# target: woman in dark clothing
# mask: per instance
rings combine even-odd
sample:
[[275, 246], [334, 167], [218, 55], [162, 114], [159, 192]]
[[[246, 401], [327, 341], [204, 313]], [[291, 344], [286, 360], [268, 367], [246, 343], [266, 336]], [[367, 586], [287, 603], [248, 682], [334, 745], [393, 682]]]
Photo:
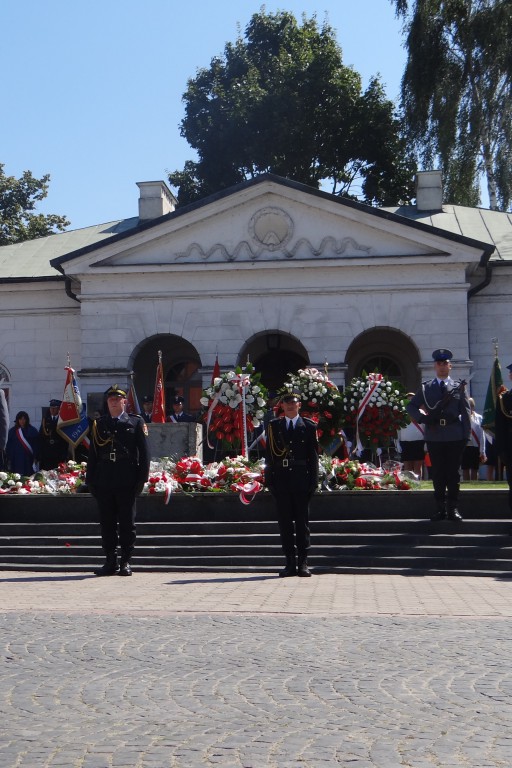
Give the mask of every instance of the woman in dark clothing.
[[31, 425], [28, 413], [24, 411], [20, 411], [16, 415], [14, 427], [9, 430], [6, 451], [8, 469], [12, 472], [25, 476], [31, 476], [37, 469], [37, 465], [39, 458], [39, 437], [38, 430]]

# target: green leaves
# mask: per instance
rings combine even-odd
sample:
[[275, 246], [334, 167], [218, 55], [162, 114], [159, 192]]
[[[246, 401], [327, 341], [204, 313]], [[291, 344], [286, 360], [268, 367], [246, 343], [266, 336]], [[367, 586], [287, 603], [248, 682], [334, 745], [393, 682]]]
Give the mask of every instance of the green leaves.
[[30, 171], [25, 171], [20, 179], [6, 176], [3, 171], [4, 165], [0, 163], [0, 245], [7, 245], [49, 235], [58, 231], [62, 231], [70, 224], [65, 217], [53, 214], [47, 215], [33, 213], [37, 203], [47, 197], [49, 177], [48, 173], [40, 179], [33, 177]]
[[[291, 13], [281, 11], [273, 14], [259, 13], [253, 15], [242, 37], [225, 46], [223, 56], [212, 59], [209, 68], [202, 69], [189, 82], [184, 96], [185, 116], [181, 124], [181, 134], [198, 153], [198, 161], [168, 175], [170, 183], [178, 188], [178, 203], [184, 204], [262, 173], [271, 172], [318, 188], [328, 182], [334, 193], [360, 197], [371, 203], [406, 201], [411, 200], [413, 174], [409, 161], [403, 166], [390, 159], [398, 152], [407, 157], [407, 148], [400, 137], [401, 126], [392, 102], [387, 100], [377, 78], [363, 94], [359, 74], [343, 64], [341, 51], [332, 29], [325, 22], [320, 28], [314, 16], [299, 23]], [[399, 189], [400, 195], [389, 200]]]
[[394, 0], [398, 15], [404, 16], [408, 60], [402, 83], [402, 102], [408, 135], [424, 166], [431, 169], [437, 162], [443, 171], [445, 199], [449, 202], [472, 206], [479, 203], [479, 183], [482, 176], [486, 179], [491, 209], [508, 210], [512, 201], [512, 27], [512, 5], [509, 0], [417, 0], [409, 3], [405, 0]]

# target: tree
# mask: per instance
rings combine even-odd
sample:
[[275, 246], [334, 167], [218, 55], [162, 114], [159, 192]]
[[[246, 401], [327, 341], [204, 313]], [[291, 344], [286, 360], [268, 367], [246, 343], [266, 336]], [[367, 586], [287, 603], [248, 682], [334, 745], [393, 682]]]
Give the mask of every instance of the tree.
[[4, 165], [0, 163], [0, 245], [7, 245], [53, 234], [57, 231], [63, 231], [70, 222], [63, 216], [52, 214], [45, 215], [33, 213], [37, 203], [47, 197], [50, 177], [47, 173], [40, 179], [35, 178], [30, 171], [25, 171], [19, 179], [12, 176], [6, 176], [4, 172]]
[[223, 56], [213, 58], [209, 67], [199, 70], [196, 77], [188, 81], [184, 96], [185, 116], [181, 124], [181, 134], [197, 152], [198, 162], [188, 161], [183, 170], [168, 174], [171, 185], [178, 188], [178, 203], [183, 204], [269, 171], [315, 187], [328, 186], [334, 194], [359, 197], [372, 204], [407, 202], [413, 195], [414, 167], [400, 133], [401, 125], [392, 102], [386, 99], [380, 81], [375, 77], [363, 94], [360, 75], [342, 63], [342, 54], [332, 29], [326, 24], [319, 28], [315, 16], [308, 20], [304, 15], [300, 26], [290, 12], [259, 13], [253, 15], [245, 31], [245, 37], [226, 44]]
[[431, 167], [438, 161], [443, 173], [446, 199], [452, 202], [472, 206], [479, 203], [480, 180], [485, 177], [491, 209], [508, 210], [512, 200], [512, 3], [508, 0], [393, 0], [398, 15], [403, 17], [408, 59], [402, 81], [402, 102], [408, 135], [425, 167]]

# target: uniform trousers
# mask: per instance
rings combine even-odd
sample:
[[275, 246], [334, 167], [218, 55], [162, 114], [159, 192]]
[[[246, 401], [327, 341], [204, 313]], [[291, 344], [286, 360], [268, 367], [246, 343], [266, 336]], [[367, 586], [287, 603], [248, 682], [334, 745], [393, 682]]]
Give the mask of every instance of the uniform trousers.
[[460, 470], [463, 451], [467, 443], [465, 440], [440, 442], [441, 441], [432, 441], [426, 442], [431, 463], [431, 474], [434, 490], [434, 496], [436, 500], [442, 502], [446, 500], [457, 503], [460, 484]]
[[119, 543], [121, 548], [121, 559], [125, 562], [129, 561], [133, 553], [136, 536], [135, 520], [136, 512], [136, 497], [133, 489], [103, 489], [97, 488], [96, 499], [98, 506], [100, 518], [101, 532], [103, 550], [107, 556], [113, 554]]
[[309, 506], [311, 494], [302, 487], [300, 483], [294, 482], [291, 471], [287, 477], [277, 478], [273, 491], [277, 509], [277, 518], [283, 552], [286, 557], [295, 557], [294, 531], [299, 559], [305, 559], [307, 551], [310, 547]]

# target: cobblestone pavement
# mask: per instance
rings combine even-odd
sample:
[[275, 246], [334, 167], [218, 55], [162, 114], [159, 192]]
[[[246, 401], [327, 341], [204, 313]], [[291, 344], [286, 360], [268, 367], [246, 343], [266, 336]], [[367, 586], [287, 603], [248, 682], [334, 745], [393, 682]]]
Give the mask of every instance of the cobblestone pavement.
[[506, 578], [323, 574], [310, 579], [279, 579], [272, 575], [136, 573], [131, 579], [99, 579], [82, 574], [42, 574], [0, 571], [1, 684], [0, 689], [0, 768], [20, 768], [350, 768], [510, 768], [512, 764], [512, 582]]

